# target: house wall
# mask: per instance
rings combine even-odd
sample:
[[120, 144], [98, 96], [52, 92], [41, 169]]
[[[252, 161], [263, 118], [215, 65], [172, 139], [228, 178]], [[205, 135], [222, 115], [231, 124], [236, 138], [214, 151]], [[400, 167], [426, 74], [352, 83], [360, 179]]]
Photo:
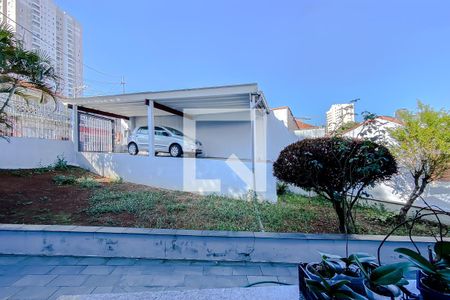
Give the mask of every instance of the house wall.
[[287, 109], [274, 109], [276, 110], [272, 110], [273, 115], [279, 120], [282, 121], [285, 127], [288, 127], [288, 113]]
[[377, 141], [388, 145], [394, 143], [394, 139], [390, 136], [389, 131], [396, 128], [401, 125], [397, 123], [392, 122], [380, 119], [376, 119], [369, 125], [365, 125], [359, 126], [345, 133], [344, 136], [354, 138], [377, 138]]
[[251, 127], [250, 122], [241, 121], [243, 122], [236, 121], [232, 122], [224, 121], [199, 121], [196, 130], [198, 140], [202, 142], [205, 151], [205, 155], [209, 157], [227, 158], [233, 154], [242, 159], [251, 159]]
[[311, 129], [307, 129], [299, 130], [295, 130], [295, 135], [299, 137], [300, 139], [313, 138], [317, 138], [324, 137], [325, 135], [325, 128], [315, 128]]
[[278, 157], [280, 152], [287, 146], [299, 140], [299, 138], [291, 131], [287, 130], [283, 122], [276, 118], [276, 116], [272, 112], [266, 116], [267, 118], [267, 154], [268, 160], [274, 162]]
[[295, 118], [293, 116], [289, 108], [282, 108], [280, 109], [276, 109], [272, 110], [272, 112], [276, 118], [284, 123], [285, 127], [286, 127], [291, 131], [298, 129], [298, 126], [296, 124]]
[[11, 137], [8, 143], [7, 140], [0, 138], [0, 169], [17, 169], [36, 168], [50, 165], [56, 162], [58, 155], [63, 156], [69, 164], [76, 164], [74, 144], [70, 141], [32, 138], [17, 138]]

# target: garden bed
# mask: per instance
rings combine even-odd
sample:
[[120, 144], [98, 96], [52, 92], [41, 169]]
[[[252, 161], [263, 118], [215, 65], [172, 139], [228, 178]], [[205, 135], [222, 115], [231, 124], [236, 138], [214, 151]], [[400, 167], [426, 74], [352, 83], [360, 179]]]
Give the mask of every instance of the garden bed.
[[[202, 196], [190, 193], [164, 190], [103, 178], [79, 168], [69, 168], [65, 170], [56, 170], [49, 168], [28, 170], [0, 170], [0, 223], [35, 224], [59, 224], [115, 226], [208, 230], [264, 231], [277, 232], [332, 233], [338, 233], [338, 225], [334, 210], [328, 202], [319, 198], [310, 198], [291, 194], [281, 195], [277, 204], [251, 202], [216, 196]], [[355, 212], [360, 234], [386, 234], [393, 226], [389, 220], [393, 214], [379, 207], [367, 207], [359, 206]], [[429, 227], [419, 223], [413, 235], [430, 235]], [[406, 234], [408, 230], [404, 228], [397, 231], [399, 235]]]

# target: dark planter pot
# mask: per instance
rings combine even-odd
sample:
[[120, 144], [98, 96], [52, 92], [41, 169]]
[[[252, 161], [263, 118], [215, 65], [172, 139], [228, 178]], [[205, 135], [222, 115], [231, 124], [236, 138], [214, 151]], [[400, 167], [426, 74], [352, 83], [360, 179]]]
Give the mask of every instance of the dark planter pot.
[[298, 269], [299, 287], [299, 291], [302, 296], [303, 294], [304, 299], [307, 300], [318, 300], [318, 297], [311, 291], [309, 289], [306, 285], [305, 279], [311, 279], [306, 271], [306, 267], [307, 265], [306, 263], [302, 263], [298, 265]]
[[363, 281], [363, 282], [365, 290], [365, 294], [366, 294], [368, 299], [373, 300], [390, 300], [395, 299], [393, 300], [398, 300], [402, 299], [402, 294], [400, 290], [398, 290], [398, 295], [393, 298], [392, 297], [380, 294], [370, 289], [366, 280]]
[[450, 294], [448, 293], [443, 293], [435, 290], [429, 287], [425, 284], [424, 283], [424, 279], [425, 281], [427, 277], [426, 273], [425, 275], [421, 270], [417, 271], [417, 288], [420, 292], [424, 300], [446, 300], [450, 299]]

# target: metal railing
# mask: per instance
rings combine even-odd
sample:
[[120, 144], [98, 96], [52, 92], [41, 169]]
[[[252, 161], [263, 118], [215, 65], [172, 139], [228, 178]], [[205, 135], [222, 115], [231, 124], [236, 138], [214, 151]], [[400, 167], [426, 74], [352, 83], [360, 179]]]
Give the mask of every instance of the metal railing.
[[[22, 98], [15, 96], [9, 102], [5, 109], [6, 117], [6, 122], [9, 126], [5, 124], [0, 124], [0, 135], [11, 137], [25, 137], [60, 140], [69, 140], [71, 136], [71, 114], [69, 109], [65, 105], [58, 101], [50, 101], [47, 103], [41, 104], [33, 101], [27, 102]], [[6, 100], [0, 96], [0, 108]]]
[[79, 151], [84, 152], [114, 152], [114, 130], [115, 126], [114, 124], [114, 120], [107, 118], [82, 112], [78, 112], [78, 121]]

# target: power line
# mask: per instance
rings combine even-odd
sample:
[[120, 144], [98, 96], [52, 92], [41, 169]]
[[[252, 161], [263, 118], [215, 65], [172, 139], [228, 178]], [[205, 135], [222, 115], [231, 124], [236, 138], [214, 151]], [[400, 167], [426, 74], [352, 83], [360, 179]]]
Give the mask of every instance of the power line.
[[112, 85], [119, 85], [122, 83], [118, 81], [117, 82], [107, 81], [103, 81], [95, 80], [86, 78], [82, 79], [87, 82], [98, 83], [96, 84]]
[[[62, 54], [68, 58], [70, 57], [63, 51], [59, 49], [53, 45], [44, 40], [38, 35], [33, 32], [24, 26], [20, 24], [6, 15], [4, 12], [0, 12], [2, 15], [19, 26], [23, 29], [39, 39], [40, 40], [46, 44]], [[81, 62], [81, 64], [87, 68], [105, 76], [115, 77], [119, 77], [119, 76], [108, 74], [104, 72], [97, 70], [97, 69], [86, 64], [82, 61], [78, 60], [75, 57], [75, 61], [80, 62]]]

